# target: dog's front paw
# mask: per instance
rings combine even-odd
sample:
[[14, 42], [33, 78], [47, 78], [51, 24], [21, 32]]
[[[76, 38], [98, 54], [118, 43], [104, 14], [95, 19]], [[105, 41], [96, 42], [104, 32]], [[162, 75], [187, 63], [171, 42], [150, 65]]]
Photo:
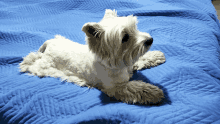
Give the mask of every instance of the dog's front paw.
[[156, 86], [152, 85], [148, 83], [146, 83], [142, 81], [130, 81], [130, 82], [122, 84], [115, 87], [115, 93], [114, 95], [117, 100], [120, 100], [127, 103], [134, 103], [138, 102], [142, 104], [151, 103], [157, 103], [161, 101], [164, 96], [163, 91]]
[[148, 52], [139, 58], [137, 62], [133, 65], [133, 70], [140, 70], [144, 68], [148, 68], [156, 66], [165, 62], [166, 60], [164, 55], [165, 54], [160, 51], [150, 51]]

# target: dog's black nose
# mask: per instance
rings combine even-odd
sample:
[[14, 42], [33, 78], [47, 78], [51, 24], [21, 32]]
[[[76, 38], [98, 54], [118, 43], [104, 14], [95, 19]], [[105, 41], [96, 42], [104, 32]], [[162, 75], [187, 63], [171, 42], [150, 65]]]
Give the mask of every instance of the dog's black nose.
[[153, 38], [148, 39], [145, 43], [145, 45], [151, 45], [153, 42]]

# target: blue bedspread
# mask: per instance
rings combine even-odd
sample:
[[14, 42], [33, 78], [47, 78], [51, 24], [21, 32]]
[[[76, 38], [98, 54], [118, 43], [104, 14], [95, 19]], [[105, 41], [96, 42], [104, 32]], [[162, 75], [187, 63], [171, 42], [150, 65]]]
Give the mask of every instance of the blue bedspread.
[[[145, 124], [220, 124], [220, 49], [219, 45], [220, 37], [220, 27], [214, 7], [210, 0], [118, 0], [116, 1], [106, 0], [8, 0], [1, 0], [0, 3], [0, 116], [1, 118], [0, 123], [34, 123], [38, 124], [47, 123], [67, 124], [84, 123], [93, 123], [97, 124], [102, 123]], [[58, 79], [49, 77], [43, 78], [29, 76], [24, 73], [19, 72], [18, 65], [29, 52], [37, 50], [45, 41], [54, 37], [54, 35], [59, 34], [67, 38], [80, 43], [85, 44], [85, 35], [81, 30], [82, 26], [87, 22], [99, 22], [104, 15], [105, 9], [116, 9], [119, 16], [135, 15], [139, 17], [138, 30], [150, 33], [154, 39], [154, 43], [150, 50], [160, 50], [166, 55], [166, 63], [153, 68], [140, 71], [135, 74], [133, 80], [140, 79], [159, 86], [164, 90], [166, 97], [161, 104], [155, 105], [125, 104], [107, 96], [97, 89], [89, 89], [86, 87], [79, 87], [71, 83], [62, 82]]]

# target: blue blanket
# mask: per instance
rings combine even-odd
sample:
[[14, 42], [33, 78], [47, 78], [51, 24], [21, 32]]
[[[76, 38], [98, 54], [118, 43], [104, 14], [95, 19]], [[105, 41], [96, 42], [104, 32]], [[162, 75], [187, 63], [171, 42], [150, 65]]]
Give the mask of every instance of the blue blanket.
[[[213, 5], [210, 0], [120, 0], [116, 1], [104, 0], [1, 0], [0, 3], [0, 116], [1, 118], [0, 123], [34, 123], [38, 124], [45, 123], [70, 124], [81, 123], [119, 123], [126, 124], [130, 123], [151, 124], [192, 124], [197, 123], [212, 124], [220, 124], [220, 118], [220, 48], [219, 44], [220, 38], [220, 25]], [[45, 41], [54, 37], [54, 35], [59, 34], [67, 38], [80, 43], [85, 44], [85, 35], [81, 30], [82, 26], [87, 22], [99, 22], [104, 15], [105, 9], [116, 9], [119, 16], [135, 15], [139, 17], [138, 30], [150, 33], [154, 40], [151, 50], [160, 50], [166, 55], [166, 63], [150, 69], [146, 69], [138, 72], [133, 76], [134, 80], [140, 79], [153, 84], [160, 86], [163, 90], [166, 96], [162, 103], [155, 105], [125, 104], [107, 96], [97, 89], [89, 89], [86, 87], [79, 87], [71, 83], [62, 82], [58, 79], [49, 77], [43, 78], [29, 76], [24, 73], [19, 73], [18, 64], [23, 60], [22, 58], [32, 51], [36, 51]]]

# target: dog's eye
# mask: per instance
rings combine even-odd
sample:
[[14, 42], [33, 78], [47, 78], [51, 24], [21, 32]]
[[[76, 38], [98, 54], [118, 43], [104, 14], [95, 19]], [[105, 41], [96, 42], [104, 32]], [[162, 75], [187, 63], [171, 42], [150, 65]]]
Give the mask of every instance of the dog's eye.
[[129, 38], [129, 35], [127, 34], [125, 34], [122, 40], [122, 43], [127, 42]]

